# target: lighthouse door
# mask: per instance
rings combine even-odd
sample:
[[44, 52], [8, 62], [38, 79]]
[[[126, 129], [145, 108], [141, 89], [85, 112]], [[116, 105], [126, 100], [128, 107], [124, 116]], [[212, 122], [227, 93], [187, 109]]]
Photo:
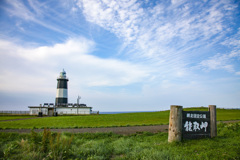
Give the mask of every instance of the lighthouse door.
[[53, 114], [54, 108], [48, 108], [48, 116], [53, 116]]

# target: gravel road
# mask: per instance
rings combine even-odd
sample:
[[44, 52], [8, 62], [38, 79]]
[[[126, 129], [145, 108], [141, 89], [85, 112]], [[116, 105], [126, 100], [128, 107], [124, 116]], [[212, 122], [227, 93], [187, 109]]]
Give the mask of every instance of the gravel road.
[[[86, 133], [86, 132], [90, 133], [94, 133], [101, 132], [101, 133], [112, 132], [118, 134], [124, 135], [128, 135], [133, 134], [139, 132], [145, 132], [145, 131], [154, 133], [161, 132], [167, 132], [168, 130], [168, 125], [155, 125], [151, 126], [138, 126], [120, 127], [116, 127], [98, 128], [83, 128], [65, 129], [49, 129], [53, 132], [61, 132], [80, 133]], [[31, 131], [31, 129], [0, 129], [0, 132], [11, 132], [26, 133], [30, 133]], [[221, 121], [224, 123], [230, 123], [239, 122], [240, 120], [234, 120], [230, 121]], [[35, 132], [41, 132], [44, 130], [42, 129], [34, 129]]]

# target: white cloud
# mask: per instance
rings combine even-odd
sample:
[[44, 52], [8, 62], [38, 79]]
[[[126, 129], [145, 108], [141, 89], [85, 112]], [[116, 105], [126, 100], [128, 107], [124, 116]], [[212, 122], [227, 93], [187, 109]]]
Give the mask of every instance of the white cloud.
[[79, 39], [70, 39], [64, 43], [56, 44], [52, 46], [44, 46], [33, 48], [22, 48], [22, 47], [10, 42], [2, 40], [0, 42], [1, 67], [0, 76], [1, 82], [0, 89], [1, 91], [30, 92], [33, 90], [46, 92], [51, 88], [55, 88], [55, 79], [63, 67], [71, 77], [72, 83], [77, 88], [81, 87], [102, 86], [120, 86], [140, 82], [145, 78], [148, 77], [148, 72], [147, 67], [145, 67], [132, 63], [114, 59], [102, 59], [88, 54], [93, 50], [94, 46], [93, 42], [80, 37]]
[[203, 67], [207, 70], [214, 70], [223, 69], [229, 72], [234, 72], [234, 66], [229, 64], [230, 60], [231, 57], [229, 55], [225, 54], [221, 55], [222, 54], [218, 54], [214, 56], [209, 58], [210, 59], [204, 60], [199, 64], [201, 68], [202, 67]]
[[[109, 110], [132, 110], [141, 110], [139, 106], [148, 111], [148, 106], [152, 106], [151, 110], [161, 110], [160, 105], [166, 105], [168, 110], [170, 104], [193, 105], [201, 105], [202, 101], [207, 104], [218, 102], [229, 105], [225, 99], [231, 99], [233, 104], [237, 104], [238, 92], [230, 92], [235, 89], [239, 90], [238, 83], [233, 84], [231, 79], [222, 83], [223, 87], [219, 87], [219, 83], [206, 84], [209, 79], [200, 75], [191, 74], [192, 66], [198, 64], [198, 68], [209, 71], [221, 69], [239, 75], [239, 69], [235, 69], [236, 63], [231, 63], [240, 57], [239, 46], [239, 33], [234, 36], [225, 39], [225, 36], [234, 32], [231, 27], [232, 23], [226, 23], [231, 21], [237, 5], [230, 1], [220, 0], [198, 1], [181, 1], [173, 0], [153, 2], [149, 1], [125, 0], [84, 0], [49, 2], [28, 1], [7, 1], [5, 11], [16, 19], [16, 25], [23, 31], [20, 35], [26, 38], [37, 37], [42, 40], [48, 35], [35, 33], [45, 27], [44, 31], [51, 32], [51, 46], [41, 45], [36, 47], [36, 42], [42, 43], [35, 39], [35, 47], [24, 46], [5, 40], [0, 40], [0, 82], [0, 95], [13, 94], [18, 96], [16, 92], [27, 95], [37, 92], [41, 95], [54, 99], [56, 88], [56, 78], [61, 70], [65, 69], [69, 78], [69, 98], [72, 102], [72, 97], [82, 93], [84, 97], [88, 97], [86, 103], [90, 103], [94, 108], [100, 106], [101, 109], [105, 107]], [[103, 49], [95, 48], [103, 44], [112, 50], [117, 50], [116, 46], [108, 46], [104, 43], [113, 39], [101, 37], [99, 31], [103, 32], [97, 27], [98, 31], [90, 24], [81, 19], [83, 15], [88, 22], [95, 24], [112, 33], [117, 37], [123, 42], [120, 50], [110, 54], [113, 57], [124, 58], [128, 60], [120, 60], [112, 58], [101, 58]], [[220, 48], [219, 43], [230, 48], [229, 52], [216, 54], [207, 50], [211, 48]], [[53, 43], [65, 37], [76, 37], [76, 34], [92, 37], [88, 39], [82, 38], [71, 38], [62, 43]], [[28, 31], [27, 27], [32, 25], [36, 26], [37, 30]], [[88, 40], [92, 38], [97, 41]], [[104, 31], [104, 35], [109, 33]], [[229, 89], [229, 93], [224, 92]], [[90, 55], [92, 53], [97, 56]]]
[[[134, 0], [128, 1], [123, 0], [119, 1], [111, 0], [79, 0], [73, 2], [70, 6], [70, 11], [74, 6], [81, 10], [87, 21], [96, 24], [113, 33], [118, 37], [124, 41], [121, 52], [130, 55], [131, 59], [147, 59], [153, 64], [161, 70], [165, 72], [167, 68], [177, 68], [181, 67], [183, 71], [188, 63], [190, 53], [193, 61], [194, 55], [191, 54], [191, 50], [194, 49], [217, 43], [227, 32], [229, 26], [225, 22], [232, 14], [237, 7], [233, 3], [221, 0], [205, 2], [199, 2], [178, 1], [172, 0], [171, 3], [165, 2], [159, 2], [148, 8], [143, 7], [144, 3], [151, 3], [149, 2], [142, 2]], [[43, 18], [49, 17], [50, 13], [54, 13], [58, 16], [50, 18], [58, 24], [61, 24], [64, 17], [63, 14], [56, 13], [44, 3], [28, 1], [29, 8], [25, 3], [8, 1], [10, 7], [4, 9], [11, 15], [32, 22], [39, 24], [49, 29], [68, 35], [75, 35], [70, 31], [60, 27], [61, 25], [53, 25], [53, 23], [47, 23]], [[35, 57], [29, 56], [25, 52], [25, 56], [29, 58], [44, 58], [44, 53], [45, 47], [40, 47], [35, 50]], [[235, 42], [231, 39], [225, 42], [229, 45], [237, 45], [239, 44], [235, 37]], [[67, 7], [71, 2], [61, 2]], [[225, 66], [224, 69], [231, 70], [231, 66]], [[21, 30], [25, 29], [18, 25]], [[46, 12], [47, 9], [51, 12]], [[61, 48], [59, 53], [61, 53]]]
[[77, 39], [71, 39], [67, 41], [63, 44], [56, 44], [53, 46], [43, 46], [27, 50], [23, 49], [25, 51], [21, 52], [20, 52], [22, 57], [26, 58], [26, 59], [34, 61], [38, 60], [45, 60], [49, 58], [66, 56], [69, 56], [69, 59], [71, 56], [75, 56], [91, 52], [93, 47], [94, 47], [94, 42], [81, 38]]

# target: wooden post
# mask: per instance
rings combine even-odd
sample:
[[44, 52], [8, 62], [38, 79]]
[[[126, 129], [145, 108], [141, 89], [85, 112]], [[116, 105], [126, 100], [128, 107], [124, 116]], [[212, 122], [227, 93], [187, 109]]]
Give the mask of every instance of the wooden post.
[[169, 120], [169, 127], [168, 138], [168, 142], [173, 142], [175, 141], [180, 142], [182, 139], [182, 106], [172, 105], [171, 106]]
[[210, 132], [211, 138], [218, 136], [217, 135], [217, 127], [216, 112], [216, 105], [209, 105], [210, 119]]

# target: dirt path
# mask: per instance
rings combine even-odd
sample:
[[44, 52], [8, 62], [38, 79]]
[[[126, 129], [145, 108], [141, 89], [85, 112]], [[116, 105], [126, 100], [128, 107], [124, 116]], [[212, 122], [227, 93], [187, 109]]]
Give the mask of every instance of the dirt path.
[[[168, 128], [168, 125], [157, 125], [153, 126], [140, 126], [122, 127], [118, 127], [100, 128], [86, 128], [68, 129], [49, 129], [53, 132], [62, 132], [79, 133], [93, 133], [102, 132], [100, 133], [112, 132], [118, 134], [126, 135], [133, 134], [138, 132], [142, 132], [146, 131], [154, 133], [159, 132], [167, 132]], [[0, 132], [11, 132], [26, 133], [30, 133], [31, 131], [31, 129], [3, 129], [5, 130], [0, 130]], [[42, 129], [34, 129], [35, 132], [41, 132], [44, 130]]]
[[[112, 132], [118, 134], [126, 135], [133, 134], [139, 132], [145, 132], [145, 131], [153, 133], [162, 132], [167, 132], [168, 130], [168, 125], [156, 125], [152, 126], [139, 126], [121, 127], [116, 127], [98, 128], [86, 128], [68, 129], [49, 129], [53, 132], [61, 132], [80, 133], [93, 133], [102, 132], [100, 133]], [[31, 129], [0, 129], [0, 132], [11, 132], [26, 133], [30, 133], [31, 131]], [[233, 120], [229, 121], [221, 121], [224, 123], [230, 123], [239, 122], [240, 120]], [[42, 129], [34, 129], [35, 132], [41, 132], [44, 130]], [[218, 123], [220, 123], [219, 121]]]

